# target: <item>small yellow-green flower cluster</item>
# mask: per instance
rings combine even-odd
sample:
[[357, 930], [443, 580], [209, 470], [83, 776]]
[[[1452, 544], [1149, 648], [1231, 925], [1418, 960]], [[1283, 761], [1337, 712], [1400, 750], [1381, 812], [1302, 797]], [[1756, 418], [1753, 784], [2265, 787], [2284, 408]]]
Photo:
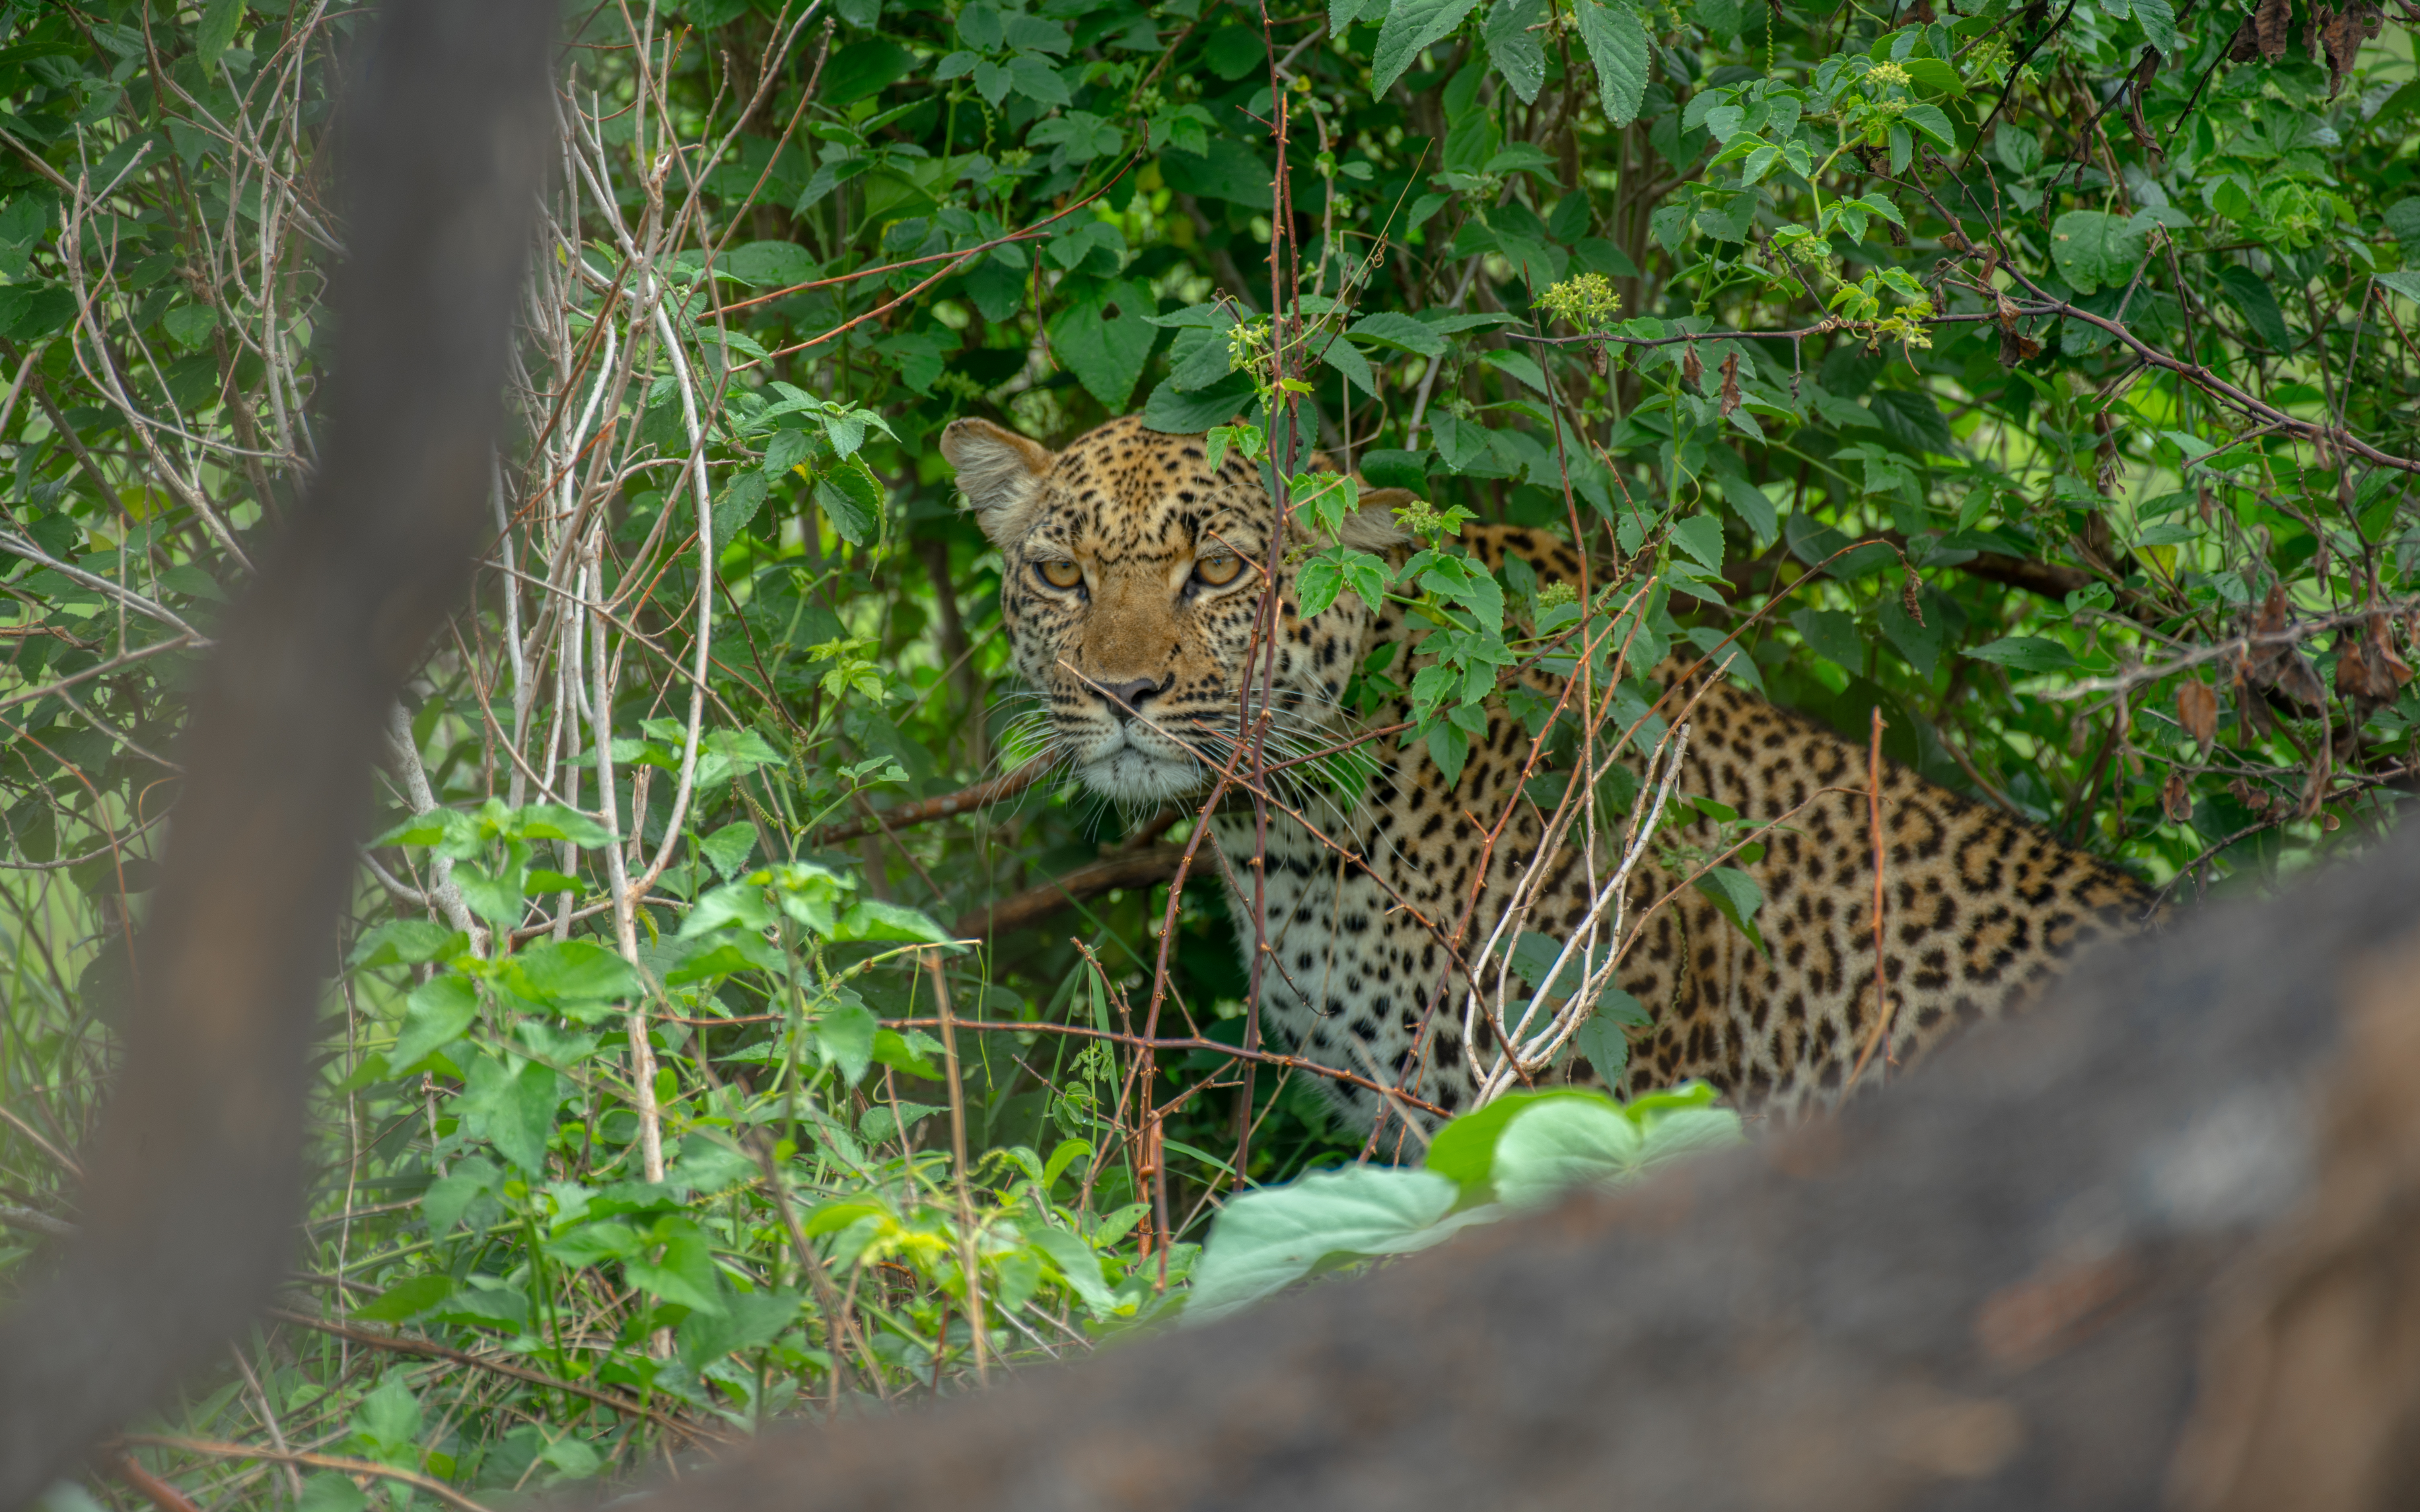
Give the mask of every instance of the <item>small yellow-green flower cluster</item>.
[[1592, 330], [1608, 323], [1621, 305], [1611, 282], [1602, 273], [1584, 272], [1551, 285], [1539, 300], [1542, 307], [1579, 330]]
[[1540, 609], [1575, 603], [1577, 597], [1576, 589], [1569, 581], [1558, 580], [1541, 586], [1537, 592], [1536, 602]]
[[1910, 86], [1913, 82], [1912, 77], [1906, 69], [1896, 62], [1884, 62], [1875, 66], [1867, 73], [1866, 78], [1869, 83], [1878, 87], [1886, 85]]
[[1429, 540], [1444, 534], [1458, 534], [1458, 525], [1453, 525], [1433, 509], [1427, 501], [1416, 498], [1407, 503], [1394, 508], [1391, 513], [1406, 531], [1421, 540]]
[[1268, 326], [1264, 320], [1256, 319], [1233, 326], [1227, 333], [1230, 349], [1230, 372], [1253, 367], [1264, 359], [1269, 340]]
[[1889, 338], [1900, 342], [1903, 347], [1931, 347], [1931, 343], [1926, 323], [1933, 316], [1934, 309], [1931, 301], [1921, 299], [1911, 301], [1900, 309], [1876, 322], [1874, 332], [1875, 342]]

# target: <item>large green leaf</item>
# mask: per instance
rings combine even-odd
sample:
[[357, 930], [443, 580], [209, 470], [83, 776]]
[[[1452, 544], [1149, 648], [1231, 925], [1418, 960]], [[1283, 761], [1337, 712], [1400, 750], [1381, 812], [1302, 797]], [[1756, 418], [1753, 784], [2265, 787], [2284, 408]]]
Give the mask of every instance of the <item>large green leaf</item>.
[[1490, 62], [1514, 95], [1525, 104], [1535, 100], [1545, 78], [1545, 55], [1541, 34], [1528, 28], [1547, 19], [1546, 0], [1492, 0], [1481, 30]]
[[1477, 0], [1394, 0], [1381, 29], [1372, 61], [1373, 91], [1385, 92], [1410, 68], [1423, 50], [1454, 31], [1472, 9]]
[[1575, 0], [1574, 12], [1583, 40], [1595, 69], [1607, 119], [1616, 127], [1627, 126], [1638, 116], [1650, 70], [1650, 38], [1636, 10], [1624, 0]]
[[1315, 1173], [1287, 1185], [1247, 1192], [1228, 1201], [1194, 1270], [1185, 1318], [1190, 1323], [1221, 1318], [1279, 1291], [1331, 1260], [1414, 1252], [1441, 1242], [1462, 1226], [1447, 1221], [1461, 1194], [1454, 1181], [1433, 1172], [1374, 1165], [1349, 1165], [1338, 1170]]
[[2102, 285], [2123, 286], [2131, 280], [2141, 255], [2144, 238], [2125, 216], [2095, 210], [2073, 210], [2058, 216], [2052, 228], [2052, 256], [2060, 276], [2080, 294], [2090, 294]]
[[1148, 285], [1138, 282], [1088, 282], [1073, 288], [1073, 298], [1049, 323], [1052, 349], [1095, 399], [1112, 412], [1124, 410], [1159, 334], [1148, 320], [1157, 308]]

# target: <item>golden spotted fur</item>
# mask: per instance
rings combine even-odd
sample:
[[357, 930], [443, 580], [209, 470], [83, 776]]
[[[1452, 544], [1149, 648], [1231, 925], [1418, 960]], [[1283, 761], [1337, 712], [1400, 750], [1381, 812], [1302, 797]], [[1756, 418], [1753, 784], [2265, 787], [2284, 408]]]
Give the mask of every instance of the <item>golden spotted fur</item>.
[[[1055, 738], [1086, 786], [1138, 807], [1200, 795], [1230, 757], [1262, 583], [1257, 564], [1234, 573], [1223, 553], [1264, 563], [1275, 514], [1253, 465], [1232, 455], [1211, 469], [1202, 438], [1152, 433], [1131, 416], [1098, 428], [1057, 454], [982, 421], [954, 423], [941, 445], [1004, 565], [1001, 601], [1018, 670], [1046, 698]], [[1863, 746], [1721, 681], [1681, 684], [1668, 663], [1664, 708], [1693, 726], [1680, 787], [1759, 821], [1788, 820], [1748, 871], [1762, 889], [1763, 956], [1712, 904], [1650, 856], [1634, 874], [1628, 908], [1643, 923], [1618, 980], [1655, 1018], [1636, 1031], [1620, 1092], [1703, 1078], [1744, 1113], [1788, 1116], [1838, 1101], [1874, 1024], [1871, 865]], [[1502, 812], [1530, 748], [1528, 730], [1492, 702], [1488, 732], [1450, 787], [1421, 746], [1375, 741], [1376, 774], [1354, 812], [1295, 805], [1322, 833], [1275, 811], [1265, 843], [1267, 959], [1261, 1014], [1271, 1046], [1388, 1083], [1447, 1112], [1469, 1106], [1475, 1085], [1460, 1011], [1466, 982], [1446, 944], [1476, 891], [1465, 950], [1485, 938], [1542, 841], [1544, 815], [1526, 800], [1482, 865], [1483, 827]], [[1887, 762], [1884, 777], [1890, 1063], [1912, 1067], [1957, 1027], [2018, 1008], [2079, 947], [2136, 927], [2149, 896], [2131, 875]], [[1399, 604], [1376, 612], [1349, 594], [1319, 616], [1298, 616], [1289, 567], [1280, 581], [1274, 749], [1297, 752], [1332, 741], [1351, 724], [1341, 702], [1350, 672], [1388, 641], [1417, 640]], [[1572, 546], [1545, 532], [1492, 526], [1465, 532], [1464, 544], [1492, 568], [1516, 553], [1545, 581], [1576, 578]], [[1248, 808], [1213, 816], [1248, 965], [1253, 953], [1249, 874], [1256, 863], [1254, 817]], [[1580, 925], [1590, 898], [1580, 856], [1559, 854], [1526, 927], [1560, 937]], [[1343, 532], [1350, 544], [1402, 554], [1391, 492], [1371, 494]], [[1386, 1108], [1368, 1088], [1325, 1083], [1338, 1112], [1365, 1130]], [[1711, 849], [1717, 826], [1702, 815], [1667, 838]], [[1400, 702], [1377, 722], [1406, 718]]]

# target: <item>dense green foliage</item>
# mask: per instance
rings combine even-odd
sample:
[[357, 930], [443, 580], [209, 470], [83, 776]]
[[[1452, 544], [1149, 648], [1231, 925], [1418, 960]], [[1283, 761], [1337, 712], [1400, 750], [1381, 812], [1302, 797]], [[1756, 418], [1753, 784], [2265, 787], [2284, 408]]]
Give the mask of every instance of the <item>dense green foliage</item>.
[[[1124, 813], [1050, 785], [888, 832], [871, 815], [1024, 766], [1045, 733], [1006, 673], [996, 553], [960, 514], [933, 438], [953, 416], [990, 415], [1053, 444], [1135, 408], [1168, 430], [1220, 425], [1313, 513], [1342, 499], [1295, 442], [1426, 500], [1432, 546], [1395, 584], [1439, 626], [1422, 666], [1362, 670], [1363, 707], [1406, 685], [1441, 764], [1508, 667], [1581, 663], [1628, 726], [1666, 646], [1724, 650], [1732, 674], [1863, 739], [1878, 708], [1892, 755], [2187, 891], [2267, 879], [2381, 825], [2412, 775], [2420, 435], [2420, 209], [2409, 39], [2370, 10], [2118, 0], [1804, 10], [1723, 0], [1347, 0], [1261, 10], [1194, 0], [686, 0], [567, 9], [563, 163], [526, 315], [489, 570], [403, 707], [318, 1067], [323, 1139], [287, 1317], [160, 1421], [143, 1458], [209, 1505], [428, 1501], [386, 1468], [494, 1497], [642, 1466], [857, 1394], [911, 1398], [1170, 1311], [1220, 1194], [1355, 1157], [1296, 1071], [1240, 1060], [1250, 988], [1218, 887], [1129, 885], [988, 932], [983, 911], [1088, 863], [1189, 836], [1193, 815]], [[362, 16], [319, 6], [18, 0], [0, 46], [1, 779], [9, 965], [0, 1052], [0, 1279], [76, 1212], [74, 1155], [105, 1095], [130, 944], [177, 799], [178, 687], [311, 469], [324, 270], [345, 240], [329, 128]], [[1452, 519], [1544, 525], [1589, 547], [1596, 602], [1469, 567]], [[1307, 594], [1380, 590], [1381, 562], [1339, 548], [1305, 566]], [[1759, 902], [1734, 871], [1708, 877], [1747, 930]]]

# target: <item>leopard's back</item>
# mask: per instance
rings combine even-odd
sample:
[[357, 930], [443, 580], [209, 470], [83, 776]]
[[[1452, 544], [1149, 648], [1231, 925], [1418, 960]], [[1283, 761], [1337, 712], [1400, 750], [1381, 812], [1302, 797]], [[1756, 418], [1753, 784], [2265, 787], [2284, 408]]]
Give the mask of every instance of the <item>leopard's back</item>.
[[[1658, 671], [1665, 717], [1691, 727], [1680, 791], [1709, 798], [1772, 830], [1762, 856], [1742, 867], [1761, 889], [1763, 954], [1659, 853], [1641, 858], [1625, 903], [1636, 938], [1617, 978], [1653, 1018], [1635, 1032], [1619, 1091], [1640, 1091], [1701, 1078], [1744, 1113], [1790, 1117], [1838, 1100], [1875, 1026], [1872, 865], [1864, 746], [1701, 671], [1683, 684], [1679, 658]], [[1495, 927], [1546, 836], [1548, 814], [1514, 793], [1531, 751], [1530, 733], [1497, 701], [1458, 779], [1449, 785], [1423, 746], [1388, 737], [1377, 744], [1378, 773], [1360, 809], [1313, 835], [1290, 825], [1270, 832], [1265, 871], [1270, 972], [1264, 985], [1264, 1020], [1276, 1045], [1404, 1089], [1450, 1114], [1468, 1106], [1476, 1085], [1463, 1015], [1467, 983], [1439, 939], [1460, 934], [1467, 957]], [[2150, 900], [2135, 878], [2009, 815], [1962, 797], [1885, 759], [1882, 766], [1888, 1041], [1873, 1053], [1887, 1072], [1914, 1066], [1955, 1029], [2019, 1008], [2078, 948], [2136, 927]], [[1610, 850], [1602, 841], [1595, 877], [1570, 842], [1547, 858], [1525, 928], [1562, 938], [1582, 925]], [[1568, 544], [1543, 533], [1497, 527], [1466, 532], [1466, 545], [1492, 567], [1517, 553], [1545, 580], [1575, 578], [1580, 563]], [[1366, 1126], [1386, 1099], [1371, 1087], [1328, 1087], [1346, 1117]], [[1378, 615], [1362, 656], [1411, 634], [1398, 605]], [[1702, 812], [1665, 839], [1711, 852], [1718, 825]], [[1230, 856], [1251, 855], [1249, 825], [1229, 817], [1218, 833]], [[1249, 898], [1235, 895], [1248, 963], [1253, 951]], [[1378, 724], [1404, 723], [1407, 702], [1379, 712]], [[1561, 1075], [1593, 1076], [1585, 1061], [1566, 1061]]]

